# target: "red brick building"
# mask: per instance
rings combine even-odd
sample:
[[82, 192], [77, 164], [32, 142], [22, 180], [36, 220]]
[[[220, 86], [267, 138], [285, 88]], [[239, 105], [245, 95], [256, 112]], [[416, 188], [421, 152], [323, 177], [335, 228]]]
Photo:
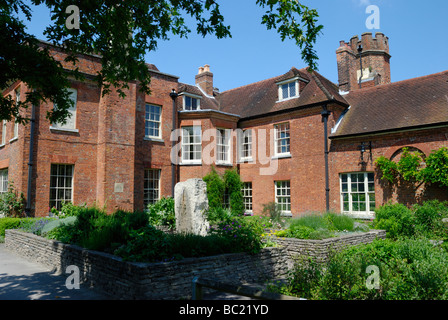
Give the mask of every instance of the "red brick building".
[[[63, 200], [105, 206], [110, 211], [120, 208], [131, 210], [143, 209], [145, 205], [172, 194], [173, 183], [206, 175], [213, 165], [220, 173], [229, 168], [237, 168], [244, 183], [243, 193], [247, 210], [259, 215], [264, 204], [273, 201], [279, 203], [286, 215], [297, 215], [305, 212], [331, 210], [368, 218], [372, 217], [374, 208], [390, 200], [411, 204], [422, 199], [434, 197], [447, 199], [447, 191], [432, 186], [415, 190], [408, 188], [396, 190], [382, 180], [373, 163], [376, 158], [383, 155], [391, 159], [398, 157], [404, 147], [413, 147], [427, 155], [433, 150], [448, 145], [448, 71], [391, 84], [388, 37], [366, 33], [360, 38], [354, 37], [347, 43], [342, 40], [336, 54], [338, 63], [339, 85], [334, 84], [319, 73], [293, 68], [280, 76], [219, 93], [213, 86], [213, 75], [208, 64], [200, 68], [193, 85], [179, 82], [178, 77], [161, 72], [154, 65], [148, 65], [152, 75], [150, 96], [138, 92], [138, 83], [131, 83], [125, 100], [114, 93], [104, 96], [95, 81], [72, 82], [73, 98], [77, 103], [66, 126], [49, 123], [44, 116], [53, 106], [52, 102], [35, 107], [35, 127], [31, 142], [31, 124], [24, 126], [4, 122], [1, 129], [2, 141], [0, 148], [0, 177], [3, 181], [14, 181], [14, 187], [26, 195], [31, 213], [40, 216], [47, 214], [49, 207], [60, 206]], [[95, 56], [81, 56], [80, 68], [89, 79], [101, 66], [100, 58]], [[24, 83], [17, 82], [5, 90], [4, 94], [20, 98], [28, 90]], [[61, 60], [65, 53], [53, 47], [53, 54]], [[174, 88], [178, 98], [169, 96]], [[31, 115], [31, 108], [23, 111]]]

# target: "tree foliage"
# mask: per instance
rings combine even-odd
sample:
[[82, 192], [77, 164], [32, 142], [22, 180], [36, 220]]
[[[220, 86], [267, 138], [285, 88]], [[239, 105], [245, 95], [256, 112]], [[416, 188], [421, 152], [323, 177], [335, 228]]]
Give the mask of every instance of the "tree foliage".
[[[69, 86], [68, 75], [82, 80], [82, 75], [76, 68], [77, 54], [96, 54], [102, 57], [103, 68], [95, 77], [104, 95], [115, 89], [121, 96], [125, 96], [129, 81], [138, 81], [142, 92], [149, 93], [150, 74], [144, 60], [145, 53], [156, 49], [159, 40], [167, 40], [171, 35], [185, 37], [192, 32], [186, 21], [186, 17], [192, 17], [196, 22], [196, 32], [201, 36], [214, 35], [219, 39], [231, 36], [230, 27], [225, 24], [218, 0], [163, 0], [151, 1], [129, 0], [100, 0], [96, 1], [76, 0], [30, 0], [31, 4], [46, 6], [51, 10], [51, 23], [44, 31], [47, 41], [62, 47], [68, 54], [64, 61], [73, 63], [74, 67], [70, 71], [63, 68], [61, 64], [50, 57], [45, 49], [40, 48], [38, 40], [27, 32], [24, 24], [18, 16], [23, 13], [29, 21], [32, 16], [31, 8], [22, 0], [5, 0], [0, 3], [0, 38], [2, 45], [0, 49], [0, 86], [3, 90], [17, 80], [25, 81], [34, 91], [28, 95], [26, 101], [17, 106], [10, 98], [0, 97], [0, 118], [9, 120], [13, 117], [25, 122], [27, 117], [21, 118], [19, 112], [20, 107], [26, 108], [30, 105], [49, 100], [57, 103], [57, 110], [50, 111], [46, 116], [53, 122], [63, 122], [72, 103], [67, 90]], [[269, 29], [276, 29], [283, 40], [288, 39], [293, 40], [301, 49], [303, 59], [312, 70], [317, 68], [317, 56], [313, 48], [322, 26], [317, 24], [317, 11], [302, 4], [297, 0], [256, 0], [256, 4], [267, 9], [262, 18], [262, 23]], [[80, 10], [79, 28], [67, 28], [66, 23], [69, 16], [66, 12], [67, 7], [76, 5]]]

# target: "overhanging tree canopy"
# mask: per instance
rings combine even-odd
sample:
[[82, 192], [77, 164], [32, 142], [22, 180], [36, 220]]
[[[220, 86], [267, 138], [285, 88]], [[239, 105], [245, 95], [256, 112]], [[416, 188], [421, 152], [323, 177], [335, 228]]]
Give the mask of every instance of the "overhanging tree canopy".
[[[95, 76], [105, 95], [114, 87], [124, 97], [129, 81], [138, 80], [142, 92], [149, 93], [150, 75], [143, 56], [157, 47], [158, 40], [166, 40], [170, 34], [184, 38], [191, 32], [184, 18], [190, 15], [196, 22], [196, 32], [203, 36], [210, 34], [223, 38], [231, 36], [230, 27], [225, 24], [220, 9], [218, 0], [155, 0], [151, 1], [133, 0], [99, 0], [95, 1], [81, 0], [31, 0], [32, 5], [44, 5], [50, 9], [52, 22], [44, 32], [49, 42], [62, 47], [69, 54], [65, 60], [76, 65], [76, 54], [96, 54], [102, 57], [103, 69]], [[26, 96], [26, 100], [17, 105], [10, 97], [0, 97], [0, 119], [26, 121], [19, 113], [20, 109], [47, 100], [55, 102], [58, 106], [57, 110], [48, 111], [47, 118], [52, 122], [63, 122], [68, 115], [68, 109], [72, 103], [67, 89], [69, 85], [68, 76], [82, 79], [82, 75], [76, 70], [65, 70], [60, 63], [49, 57], [48, 52], [40, 47], [37, 39], [26, 31], [25, 25], [18, 17], [22, 12], [29, 21], [32, 16], [31, 8], [22, 0], [5, 0], [0, 3], [0, 42], [0, 88], [4, 89], [17, 80], [23, 81], [34, 90]], [[322, 28], [317, 22], [317, 11], [309, 8], [296, 0], [256, 0], [256, 4], [267, 10], [260, 21], [269, 29], [277, 29], [282, 40], [288, 39], [294, 41], [302, 52], [302, 58], [312, 71], [317, 69], [317, 56], [313, 46]], [[67, 29], [66, 22], [69, 16], [66, 12], [67, 7], [75, 5], [80, 11], [79, 28]]]

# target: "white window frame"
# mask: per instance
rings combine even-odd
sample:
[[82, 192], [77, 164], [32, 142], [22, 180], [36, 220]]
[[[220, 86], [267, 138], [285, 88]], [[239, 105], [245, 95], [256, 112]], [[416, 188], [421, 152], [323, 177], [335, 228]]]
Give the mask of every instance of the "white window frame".
[[[77, 90], [73, 88], [69, 88], [68, 90], [74, 103], [73, 106], [68, 109], [68, 110], [71, 115], [69, 119], [68, 117], [65, 124], [57, 123], [53, 123], [50, 128], [50, 129], [67, 131], [74, 131], [78, 132], [78, 129], [76, 128], [77, 112]], [[58, 105], [54, 104], [54, 109], [56, 109]]]
[[8, 190], [8, 168], [4, 169], [1, 169], [0, 172], [0, 194], [6, 193]]
[[[194, 111], [201, 110], [200, 106], [201, 96], [194, 95], [190, 94], [185, 94], [184, 92], [183, 97], [183, 110], [190, 111]], [[192, 106], [190, 106], [190, 109], [187, 109], [187, 99], [191, 99], [191, 105], [193, 102], [193, 98], [196, 102], [196, 109], [191, 109]]]
[[[278, 95], [279, 101], [283, 101], [291, 99], [294, 99], [299, 97], [299, 83], [298, 78], [295, 78], [287, 80], [277, 83], [278, 87]], [[284, 94], [284, 87], [287, 86], [287, 90], [288, 94], [286, 97]], [[295, 91], [293, 96], [292, 94], [291, 96], [291, 87], [293, 87]]]
[[[274, 150], [276, 158], [277, 157], [290, 156], [290, 126], [289, 122], [286, 122], [274, 125], [274, 144], [275, 150]], [[284, 149], [282, 148], [286, 147], [287, 151], [280, 150], [282, 152], [279, 152], [279, 147], [280, 148]], [[283, 133], [288, 136], [280, 137], [280, 136]], [[287, 141], [287, 144], [283, 145], [283, 141]]]
[[[12, 140], [16, 139], [18, 138], [19, 124], [19, 123], [15, 121], [14, 123], [13, 136]], [[17, 105], [20, 101], [20, 87], [18, 87], [15, 91], [16, 99], [16, 103]]]
[[[182, 126], [182, 164], [202, 164], [202, 133], [201, 126]], [[193, 154], [193, 158], [187, 157], [185, 156]], [[200, 151], [195, 150], [199, 146]], [[197, 155], [198, 152], [199, 152], [199, 157], [198, 159]]]
[[145, 169], [144, 176], [144, 209], [146, 210], [149, 204], [153, 204], [160, 200], [161, 173], [161, 169]]
[[2, 127], [2, 140], [1, 144], [3, 147], [6, 143], [7, 127], [7, 121], [5, 120], [3, 120]]
[[238, 146], [239, 162], [251, 161], [253, 160], [252, 155], [253, 150], [252, 145], [253, 138], [252, 137], [252, 129], [248, 129], [241, 131], [239, 131]]
[[[340, 188], [341, 210], [342, 213], [349, 214], [358, 218], [374, 218], [375, 202], [375, 191], [374, 172], [351, 172], [349, 173], [340, 173]], [[365, 205], [365, 210], [360, 210], [364, 207]], [[362, 174], [361, 182], [359, 179]]]
[[243, 182], [242, 192], [243, 196], [243, 202], [245, 210], [245, 212], [252, 213], [253, 211], [253, 195], [252, 182]]
[[230, 141], [231, 131], [230, 129], [222, 128], [217, 128], [216, 133], [217, 131], [216, 142], [216, 164], [230, 164], [231, 162], [231, 154], [230, 149], [231, 151]]
[[[50, 185], [49, 204], [50, 208], [55, 207], [60, 210], [63, 202], [73, 202], [73, 192], [74, 170], [74, 165], [70, 164], [51, 164], [50, 171]], [[69, 166], [71, 169], [71, 174], [66, 173]], [[56, 190], [54, 199], [52, 196], [52, 190]], [[62, 191], [62, 196], [60, 195], [60, 191]], [[56, 184], [52, 183], [56, 180]], [[69, 196], [67, 196], [67, 192], [69, 192]], [[53, 170], [54, 166], [57, 169]], [[63, 171], [61, 175], [62, 169], [63, 167]]]
[[[151, 104], [145, 104], [145, 137], [148, 138], [157, 139], [161, 139], [162, 137], [162, 125], [161, 127], [162, 121], [162, 107], [157, 105]], [[151, 128], [155, 131], [157, 130], [158, 134], [157, 135], [153, 135], [149, 134], [151, 127], [152, 126], [150, 125], [155, 126]], [[157, 110], [159, 110], [158, 114], [157, 112], [152, 112], [152, 108], [154, 108], [153, 110], [159, 109]]]
[[287, 216], [291, 216], [291, 193], [290, 180], [282, 180], [280, 181], [274, 181], [275, 187], [275, 203], [277, 203], [280, 207], [281, 214]]

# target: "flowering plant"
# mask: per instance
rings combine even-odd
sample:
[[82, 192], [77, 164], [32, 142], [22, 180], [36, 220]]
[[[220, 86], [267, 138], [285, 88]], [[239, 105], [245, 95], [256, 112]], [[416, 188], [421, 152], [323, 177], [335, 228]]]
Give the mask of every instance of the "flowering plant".
[[262, 247], [262, 236], [264, 229], [260, 223], [249, 221], [243, 217], [233, 217], [219, 222], [210, 228], [210, 234], [218, 235], [225, 238], [229, 241], [231, 241], [235, 252], [239, 252], [258, 253]]

